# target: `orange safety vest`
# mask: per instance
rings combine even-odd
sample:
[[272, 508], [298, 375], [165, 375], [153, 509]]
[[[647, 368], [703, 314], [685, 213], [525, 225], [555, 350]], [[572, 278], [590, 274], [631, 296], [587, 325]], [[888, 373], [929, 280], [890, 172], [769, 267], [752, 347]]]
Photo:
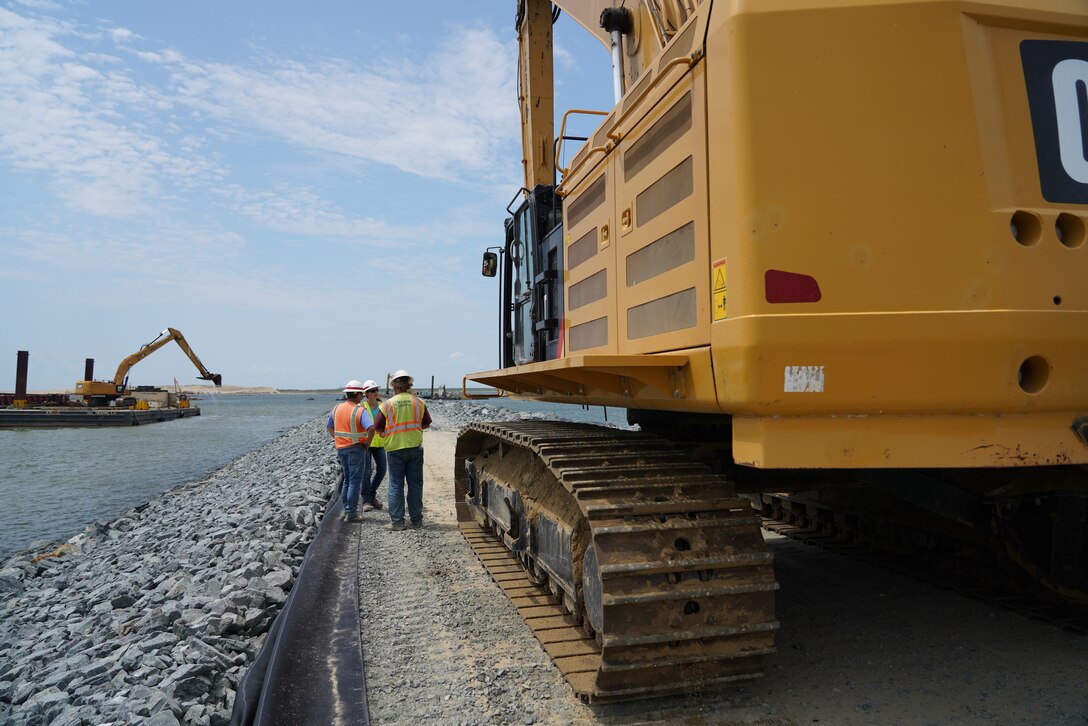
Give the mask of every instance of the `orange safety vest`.
[[358, 423], [360, 410], [366, 411], [364, 403], [355, 404], [346, 401], [337, 405], [333, 412], [334, 430], [334, 442], [337, 449], [344, 448], [358, 444], [365, 444], [367, 436], [367, 430], [359, 431]]
[[417, 447], [422, 444], [422, 423], [425, 407], [422, 401], [413, 393], [400, 393], [383, 402], [378, 408], [385, 417], [386, 426], [382, 435], [385, 440], [385, 450], [390, 451]]

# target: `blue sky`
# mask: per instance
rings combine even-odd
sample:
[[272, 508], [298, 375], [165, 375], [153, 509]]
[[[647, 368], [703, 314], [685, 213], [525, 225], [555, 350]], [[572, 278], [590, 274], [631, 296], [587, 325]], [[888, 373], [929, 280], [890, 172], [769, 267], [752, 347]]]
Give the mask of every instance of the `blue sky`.
[[[465, 373], [497, 367], [496, 282], [478, 275], [483, 248], [501, 243], [504, 208], [521, 183], [513, 0], [402, 3], [132, 2], [0, 1], [0, 359], [0, 391], [14, 391], [16, 350], [30, 351], [29, 389], [69, 389], [83, 374], [84, 358], [96, 359], [96, 379], [111, 378], [118, 362], [169, 326], [181, 330], [207, 367], [235, 386], [338, 387], [349, 378], [381, 378], [398, 368], [454, 386]], [[564, 17], [557, 27], [557, 110], [611, 106], [608, 51]], [[130, 374], [134, 385], [193, 381], [197, 371], [173, 344], [139, 363]]]

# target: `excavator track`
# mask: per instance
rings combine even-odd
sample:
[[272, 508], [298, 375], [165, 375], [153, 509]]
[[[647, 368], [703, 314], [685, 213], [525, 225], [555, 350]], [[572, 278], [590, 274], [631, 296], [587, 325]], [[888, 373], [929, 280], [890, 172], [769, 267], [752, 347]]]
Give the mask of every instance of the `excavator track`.
[[524, 421], [468, 426], [458, 438], [456, 476], [458, 519], [464, 536], [581, 699], [587, 702], [618, 701], [697, 691], [762, 675], [763, 657], [774, 650], [775, 619], [773, 558], [763, 543], [759, 517], [748, 501], [737, 496], [730, 481], [693, 461], [674, 443], [646, 434], [577, 423]]

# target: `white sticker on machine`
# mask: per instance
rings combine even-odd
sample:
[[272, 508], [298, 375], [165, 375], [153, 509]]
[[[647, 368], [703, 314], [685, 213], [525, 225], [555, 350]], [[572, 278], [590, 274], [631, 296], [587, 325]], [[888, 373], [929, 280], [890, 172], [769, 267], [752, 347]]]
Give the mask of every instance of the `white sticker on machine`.
[[785, 366], [784, 375], [784, 392], [824, 392], [824, 366], [820, 366]]

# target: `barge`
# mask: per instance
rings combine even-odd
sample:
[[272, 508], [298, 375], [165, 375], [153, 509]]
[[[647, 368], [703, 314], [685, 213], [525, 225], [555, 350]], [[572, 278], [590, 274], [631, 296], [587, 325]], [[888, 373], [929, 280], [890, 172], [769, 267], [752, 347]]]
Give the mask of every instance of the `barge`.
[[86, 358], [84, 379], [76, 382], [74, 395], [63, 393], [30, 394], [27, 390], [29, 361], [29, 351], [17, 351], [15, 393], [0, 393], [0, 429], [133, 426], [201, 415], [199, 408], [191, 405], [189, 396], [182, 391], [175, 377], [173, 392], [153, 386], [128, 387], [128, 374], [131, 367], [171, 341], [175, 341], [200, 371], [199, 379], [211, 381], [218, 387], [222, 382], [222, 376], [208, 371], [193, 352], [182, 334], [174, 328], [168, 328], [121, 362], [112, 381], [97, 381], [93, 379], [94, 359]]
[[194, 406], [186, 408], [158, 408], [141, 410], [124, 408], [89, 408], [78, 406], [63, 406], [59, 407], [27, 408], [0, 408], [0, 429], [25, 428], [59, 428], [82, 427], [133, 426], [172, 420], [200, 415], [200, 409]]
[[188, 396], [150, 387], [139, 387], [112, 406], [92, 406], [74, 402], [68, 394], [22, 394], [21, 400], [9, 393], [0, 393], [0, 429], [132, 426], [167, 421], [200, 415], [200, 408], [192, 404]]

